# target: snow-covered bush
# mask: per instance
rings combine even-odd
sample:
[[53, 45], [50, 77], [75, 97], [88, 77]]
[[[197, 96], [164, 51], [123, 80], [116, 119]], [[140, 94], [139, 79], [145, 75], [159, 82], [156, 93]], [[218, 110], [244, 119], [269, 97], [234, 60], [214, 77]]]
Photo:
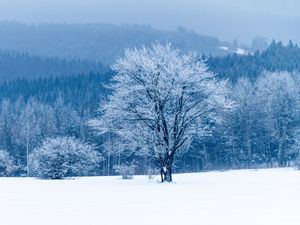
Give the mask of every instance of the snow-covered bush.
[[154, 179], [155, 176], [159, 174], [159, 169], [155, 168], [157, 167], [150, 166], [146, 166], [146, 174], [147, 174], [149, 179]]
[[37, 177], [44, 179], [62, 179], [66, 177], [75, 176], [83, 176], [87, 175], [94, 170], [97, 165], [102, 159], [99, 153], [94, 150], [92, 146], [82, 142], [79, 140], [72, 137], [58, 137], [44, 140], [40, 147], [36, 148], [29, 156], [30, 174]]
[[135, 174], [135, 170], [136, 166], [132, 164], [133, 165], [128, 165], [122, 164], [124, 165], [118, 165], [114, 166], [114, 171], [118, 174], [122, 176], [122, 179], [132, 179], [134, 174]]
[[298, 154], [298, 156], [296, 158], [294, 163], [296, 164], [294, 165], [296, 168], [296, 169], [300, 170], [300, 154]]
[[13, 161], [11, 156], [9, 155], [7, 151], [1, 150], [0, 151], [0, 176], [8, 176], [12, 174], [16, 169], [17, 168]]

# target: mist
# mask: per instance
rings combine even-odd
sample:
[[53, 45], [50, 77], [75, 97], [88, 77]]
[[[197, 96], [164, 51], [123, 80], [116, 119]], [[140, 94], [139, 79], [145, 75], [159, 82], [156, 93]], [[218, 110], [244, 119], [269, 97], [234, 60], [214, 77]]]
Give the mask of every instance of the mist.
[[57, 23], [100, 23], [123, 24], [146, 24], [159, 29], [174, 30], [179, 26], [183, 26], [199, 33], [218, 37], [220, 39], [229, 41], [236, 39], [244, 43], [249, 43], [256, 36], [260, 36], [265, 37], [270, 40], [274, 39], [286, 42], [291, 39], [296, 42], [300, 43], [300, 33], [298, 28], [300, 24], [300, 2], [295, 0], [288, 0], [284, 1], [276, 0], [266, 0], [262, 1], [256, 0], [187, 0], [183, 1], [177, 0], [153, 0], [149, 1], [141, 0], [91, 0], [87, 1], [79, 0], [25, 0], [5, 0], [0, 2], [0, 21], [16, 21], [31, 24], [46, 23], [50, 22]]

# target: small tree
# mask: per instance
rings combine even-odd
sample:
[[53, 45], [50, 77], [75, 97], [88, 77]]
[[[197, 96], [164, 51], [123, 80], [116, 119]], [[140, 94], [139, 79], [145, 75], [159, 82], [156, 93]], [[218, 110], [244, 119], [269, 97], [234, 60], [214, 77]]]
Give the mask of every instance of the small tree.
[[122, 177], [122, 179], [132, 179], [134, 174], [135, 174], [135, 172], [136, 166], [133, 164], [129, 165], [123, 164], [122, 165], [118, 165], [114, 166], [114, 170], [116, 173], [121, 175]]
[[89, 173], [93, 171], [101, 159], [102, 159], [99, 153], [94, 150], [92, 146], [84, 143], [79, 140], [72, 137], [57, 137], [59, 138], [45, 139], [39, 148], [34, 149], [30, 156], [30, 166], [32, 175], [40, 178], [47, 179], [62, 179], [69, 176], [82, 176], [89, 175]]
[[16, 169], [17, 168], [13, 161], [12, 157], [8, 154], [9, 153], [3, 150], [0, 150], [0, 176], [8, 176], [12, 174]]
[[203, 135], [207, 129], [207, 121], [212, 119], [217, 121], [221, 119], [219, 112], [224, 109], [232, 109], [232, 102], [227, 99], [228, 90], [226, 81], [218, 81], [212, 73], [208, 72], [205, 64], [192, 54], [184, 55], [177, 50], [172, 49], [170, 45], [162, 45], [156, 44], [149, 48], [126, 50], [124, 58], [119, 59], [113, 68], [118, 74], [113, 78], [111, 87], [113, 92], [106, 103], [102, 104], [100, 110], [103, 115], [99, 118], [91, 121], [91, 125], [102, 133], [114, 133], [118, 140], [123, 140], [124, 145], [123, 149], [141, 152], [154, 156], [160, 168], [162, 181], [172, 181], [172, 167], [175, 154], [181, 149], [188, 149], [191, 142], [195, 137]]

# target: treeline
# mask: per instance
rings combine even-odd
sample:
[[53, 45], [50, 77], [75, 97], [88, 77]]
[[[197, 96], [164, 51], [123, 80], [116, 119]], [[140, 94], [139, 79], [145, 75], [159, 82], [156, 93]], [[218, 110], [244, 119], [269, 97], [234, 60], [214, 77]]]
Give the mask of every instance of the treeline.
[[277, 71], [286, 71], [290, 72], [299, 71], [300, 67], [300, 48], [295, 44], [291, 41], [286, 46], [281, 43], [283, 42], [277, 42], [273, 41], [269, 47], [265, 51], [261, 52], [258, 51], [253, 54], [250, 54], [246, 56], [236, 55], [238, 54], [232, 54], [225, 57], [207, 57], [203, 56], [202, 58], [206, 60], [211, 70], [212, 71], [222, 78], [228, 78], [230, 81], [235, 82], [242, 77], [246, 77], [253, 81], [262, 73], [266, 71], [276, 72]]
[[[87, 125], [88, 120], [96, 116], [98, 107], [101, 102], [109, 92], [105, 86], [109, 81], [113, 72], [97, 73], [81, 74], [74, 76], [55, 77], [32, 80], [26, 80], [22, 79], [11, 82], [5, 82], [0, 85], [0, 150], [5, 150], [11, 157], [13, 161], [13, 165], [17, 165], [17, 169], [10, 175], [23, 176], [27, 175], [27, 149], [29, 154], [47, 138], [66, 137], [74, 137], [94, 145], [100, 146], [100, 141], [91, 129]], [[101, 170], [94, 172], [100, 174], [105, 173]], [[0, 155], [0, 171], [2, 169]]]
[[108, 71], [109, 69], [100, 63], [97, 63], [93, 61], [85, 60], [68, 60], [60, 59], [56, 57], [43, 58], [34, 56], [27, 54], [16, 53], [8, 51], [0, 51], [0, 83], [7, 82], [15, 80], [20, 79], [32, 80], [42, 78], [57, 77], [75, 75], [80, 73], [99, 72]]
[[[222, 58], [211, 58], [206, 62], [223, 62], [219, 64], [210, 65], [211, 70], [216, 71], [224, 68], [225, 72], [218, 75], [222, 77], [226, 77], [232, 80], [232, 97], [236, 103], [236, 108], [232, 113], [223, 115], [221, 126], [213, 121], [208, 121], [208, 125], [212, 128], [210, 134], [194, 142], [188, 153], [184, 151], [177, 155], [180, 159], [174, 169], [179, 172], [187, 172], [214, 169], [282, 166], [293, 164], [298, 155], [299, 139], [299, 96], [300, 91], [298, 58], [300, 54], [299, 48], [295, 45], [284, 46], [280, 43], [274, 43], [264, 52], [246, 56], [233, 56]], [[82, 141], [95, 146], [97, 151], [102, 154], [104, 160], [93, 174], [99, 174], [104, 175], [113, 174], [115, 166], [130, 161], [134, 164], [138, 162], [148, 162], [148, 159], [133, 155], [120, 156], [114, 146], [113, 137], [100, 137], [88, 126], [87, 122], [98, 114], [97, 108], [110, 92], [105, 86], [113, 75], [113, 71], [104, 71], [100, 73], [94, 73], [29, 80], [19, 80], [0, 84], [0, 149], [8, 152], [18, 169], [14, 171], [13, 175], [26, 175], [27, 149], [30, 154], [37, 147], [41, 145], [46, 138], [65, 137], [74, 137]], [[142, 166], [136, 167], [136, 172], [142, 174], [149, 172], [155, 167], [152, 163], [153, 168]], [[112, 139], [112, 145], [102, 146], [103, 138]], [[255, 68], [254, 58], [262, 64], [258, 63], [254, 73], [248, 65], [252, 63]], [[236, 71], [244, 72], [235, 76]], [[294, 71], [289, 73], [275, 71]], [[263, 73], [268, 70], [275, 73]]]
[[95, 73], [81, 74], [70, 76], [66, 76], [43, 78], [32, 80], [19, 79], [12, 82], [5, 82], [0, 85], [0, 100], [7, 99], [14, 102], [20, 99], [26, 102], [30, 99], [33, 98], [45, 104], [53, 104], [60, 96], [66, 102], [79, 112], [87, 111], [91, 112], [95, 112], [101, 98], [105, 96], [108, 91], [105, 86], [111, 79], [113, 72], [111, 71]]
[[[211, 127], [210, 134], [193, 143], [191, 150], [186, 153], [178, 154], [181, 159], [175, 170], [181, 172], [188, 172], [220, 168], [245, 168], [279, 166], [285, 166], [293, 163], [298, 154], [299, 142], [298, 138], [299, 132], [300, 85], [296, 74], [282, 73], [268, 73], [259, 77], [254, 83], [245, 78], [240, 78], [232, 88], [232, 97], [236, 103], [236, 109], [231, 113], [223, 116], [221, 125], [210, 120], [207, 125]], [[72, 82], [70, 78], [65, 84], [65, 89], [50, 85], [53, 89], [52, 94], [45, 87], [44, 94], [38, 91], [30, 97], [26, 98], [19, 97], [14, 99], [2, 98], [0, 109], [0, 149], [5, 150], [14, 158], [15, 163], [19, 166], [14, 175], [25, 175], [26, 168], [27, 148], [30, 153], [48, 137], [75, 137], [86, 142], [97, 146], [97, 150], [101, 153], [105, 160], [101, 164], [96, 174], [112, 174], [114, 166], [127, 162], [129, 157], [131, 162], [146, 162], [148, 159], [133, 155], [120, 155], [111, 137], [100, 137], [89, 127], [87, 122], [96, 116], [98, 106], [106, 90], [101, 90], [100, 82], [95, 82], [99, 76], [91, 75], [89, 80], [96, 83], [85, 90], [80, 87], [81, 81], [88, 78], [80, 75]], [[103, 138], [112, 140], [111, 145], [102, 146]], [[138, 173], [145, 173], [149, 168], [143, 166], [138, 168]]]
[[299, 153], [300, 109], [300, 91], [299, 74], [292, 74], [285, 72], [279, 73], [267, 73], [260, 75], [256, 81], [252, 82], [247, 78], [240, 78], [232, 88], [232, 97], [236, 104], [235, 110], [231, 114], [224, 115], [221, 126], [213, 123], [211, 124], [213, 128], [210, 135], [194, 143], [192, 150], [192, 154], [184, 154], [183, 157], [187, 159], [186, 164], [188, 170], [206, 169], [207, 170], [217, 168], [221, 169], [228, 168], [245, 168], [272, 167], [294, 165]]

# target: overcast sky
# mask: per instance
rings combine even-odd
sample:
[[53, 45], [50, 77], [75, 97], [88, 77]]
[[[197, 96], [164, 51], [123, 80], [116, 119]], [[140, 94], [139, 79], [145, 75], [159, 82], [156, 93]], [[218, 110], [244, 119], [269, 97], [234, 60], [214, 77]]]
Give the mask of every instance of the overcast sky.
[[270, 39], [274, 38], [285, 41], [292, 39], [300, 43], [300, 0], [0, 0], [0, 21], [17, 21], [29, 23], [55, 22], [78, 23], [94, 22], [118, 24], [149, 24], [155, 28], [159, 28], [173, 30], [180, 25], [192, 29], [198, 33], [216, 36], [222, 40], [232, 40], [235, 38], [244, 42], [249, 42], [254, 36], [264, 36]]

